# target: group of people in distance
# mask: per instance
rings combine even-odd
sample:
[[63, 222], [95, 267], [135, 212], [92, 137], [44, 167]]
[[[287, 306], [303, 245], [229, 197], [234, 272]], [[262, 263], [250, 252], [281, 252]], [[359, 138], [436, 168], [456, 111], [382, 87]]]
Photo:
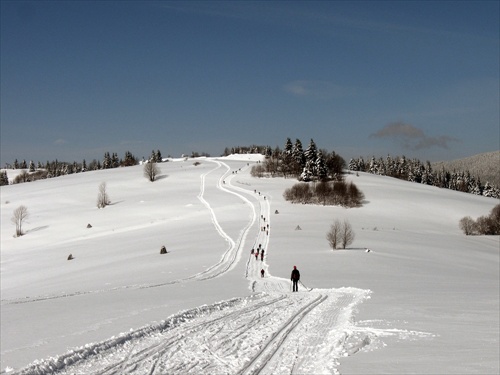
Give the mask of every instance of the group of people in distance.
[[[294, 292], [298, 292], [298, 284], [300, 280], [300, 273], [296, 266], [294, 266], [292, 272], [291, 271], [292, 291]], [[261, 244], [258, 245], [260, 246], [256, 249], [258, 250], [252, 249], [251, 251], [251, 255], [255, 255], [256, 260], [258, 260], [259, 253], [261, 256], [261, 261], [263, 261], [264, 255], [264, 250], [261, 246]], [[265, 271], [262, 267], [261, 272], [262, 279], [265, 275]]]

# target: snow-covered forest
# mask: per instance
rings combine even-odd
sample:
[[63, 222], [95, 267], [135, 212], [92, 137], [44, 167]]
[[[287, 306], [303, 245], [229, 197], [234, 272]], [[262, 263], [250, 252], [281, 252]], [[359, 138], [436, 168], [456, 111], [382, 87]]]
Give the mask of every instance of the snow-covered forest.
[[355, 159], [351, 159], [348, 166], [350, 171], [362, 171], [380, 175], [393, 177], [412, 182], [439, 187], [489, 197], [500, 198], [500, 189], [492, 185], [487, 181], [483, 184], [480, 178], [469, 171], [455, 171], [451, 172], [443, 168], [434, 170], [430, 162], [423, 163], [417, 159], [408, 160], [405, 156], [399, 157], [392, 157], [388, 155], [385, 160], [382, 158], [376, 159], [373, 156], [370, 161], [366, 161], [362, 158]]

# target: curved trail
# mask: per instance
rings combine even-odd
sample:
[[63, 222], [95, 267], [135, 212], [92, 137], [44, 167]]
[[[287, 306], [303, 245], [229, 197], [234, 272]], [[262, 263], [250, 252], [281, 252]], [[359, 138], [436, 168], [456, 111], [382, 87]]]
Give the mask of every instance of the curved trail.
[[[74, 297], [83, 295], [110, 292], [125, 289], [137, 289], [152, 288], [181, 283], [192, 280], [205, 280], [221, 276], [233, 268], [237, 263], [250, 230], [255, 223], [256, 219], [256, 210], [254, 205], [244, 196], [228, 189], [224, 187], [224, 178], [229, 175], [229, 180], [231, 179], [230, 172], [230, 167], [225, 163], [215, 160], [207, 160], [217, 164], [214, 168], [200, 175], [200, 190], [197, 197], [207, 209], [210, 213], [211, 219], [215, 229], [222, 238], [229, 244], [219, 261], [202, 272], [183, 278], [156, 284], [139, 284], [126, 285], [105, 289], [80, 291], [55, 295], [46, 295], [29, 297], [21, 299], [1, 300], [2, 304], [21, 304], [61, 298]], [[252, 213], [251, 219], [242, 230], [239, 238], [233, 240], [223, 229], [219, 223], [214, 210], [204, 196], [206, 188], [206, 180], [207, 176], [221, 168], [223, 166], [226, 170], [217, 180], [216, 188], [223, 192], [235, 195], [248, 205]]]
[[[206, 270], [188, 278], [157, 285], [126, 286], [122, 287], [149, 288], [194, 280], [201, 281], [222, 276], [242, 260], [246, 260], [245, 275], [254, 294], [178, 313], [159, 324], [147, 326], [98, 343], [90, 344], [57, 357], [35, 363], [16, 373], [23, 374], [47, 374], [56, 372], [62, 374], [246, 374], [338, 373], [338, 358], [355, 352], [368, 343], [373, 333], [357, 331], [356, 337], [350, 334], [353, 330], [352, 318], [356, 306], [369, 296], [370, 291], [353, 288], [329, 289], [318, 289], [308, 292], [301, 288], [298, 293], [290, 293], [288, 280], [272, 277], [265, 258], [243, 255], [243, 247], [248, 251], [261, 245], [267, 255], [272, 226], [270, 222], [271, 203], [268, 197], [233, 184], [234, 175], [229, 174], [231, 168], [224, 162], [213, 160], [215, 168], [201, 175], [199, 199], [210, 212], [214, 228], [228, 242], [228, 247], [218, 262]], [[206, 177], [221, 168], [227, 169], [216, 182], [216, 187], [220, 194], [232, 194], [241, 199], [250, 209], [251, 214], [248, 222], [240, 231], [237, 239], [229, 237], [218, 221], [215, 211], [205, 197]], [[246, 245], [247, 238], [258, 220], [259, 226], [251, 245]], [[265, 269], [266, 277], [259, 276], [261, 268]]]

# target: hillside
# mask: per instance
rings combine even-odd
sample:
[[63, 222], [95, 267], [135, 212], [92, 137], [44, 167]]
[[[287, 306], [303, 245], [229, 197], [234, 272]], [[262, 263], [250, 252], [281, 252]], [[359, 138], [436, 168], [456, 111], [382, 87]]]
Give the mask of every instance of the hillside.
[[500, 186], [500, 151], [496, 151], [475, 155], [470, 157], [449, 161], [441, 161], [432, 163], [433, 170], [439, 170], [443, 168], [451, 172], [454, 170], [461, 171], [469, 171], [474, 176], [479, 176], [483, 184], [487, 182], [498, 187]]
[[[362, 207], [350, 209], [287, 203], [283, 198], [283, 191], [297, 182], [292, 179], [250, 177], [250, 168], [261, 159], [255, 155], [233, 155], [222, 158], [199, 158], [161, 163], [159, 179], [153, 183], [144, 178], [141, 166], [96, 171], [1, 187], [1, 265], [1, 370], [13, 373], [60, 374], [82, 373], [151, 374], [234, 374], [241, 373], [360, 374], [387, 373], [449, 374], [454, 373], [499, 374], [499, 350], [500, 272], [499, 236], [463, 236], [457, 222], [467, 214], [474, 218], [488, 214], [499, 200], [363, 173], [348, 176], [366, 196]], [[351, 222], [356, 238], [348, 250], [330, 250], [325, 234], [335, 219]], [[12, 212], [20, 205], [26, 205], [30, 214], [23, 237], [13, 238]], [[111, 205], [97, 210], [96, 201], [100, 182], [106, 182]], [[302, 272], [298, 293], [290, 292], [290, 273], [294, 265]], [[260, 244], [265, 250], [263, 261], [250, 255], [250, 250]], [[160, 246], [165, 245], [169, 254], [160, 255]]]

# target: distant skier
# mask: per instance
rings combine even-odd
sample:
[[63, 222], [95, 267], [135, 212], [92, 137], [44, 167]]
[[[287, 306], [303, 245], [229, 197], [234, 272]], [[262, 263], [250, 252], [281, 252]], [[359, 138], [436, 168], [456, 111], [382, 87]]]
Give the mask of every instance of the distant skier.
[[261, 269], [261, 277], [264, 277], [264, 273], [265, 273], [264, 269]]
[[297, 269], [295, 265], [294, 268], [292, 271], [291, 276], [291, 280], [293, 284], [293, 292], [298, 292], [298, 283], [300, 279], [300, 273], [298, 269]]
[[264, 257], [264, 253], [262, 250], [261, 257], [261, 261], [263, 261]]
[[252, 256], [254, 253], [254, 249], [252, 247], [251, 254]]

